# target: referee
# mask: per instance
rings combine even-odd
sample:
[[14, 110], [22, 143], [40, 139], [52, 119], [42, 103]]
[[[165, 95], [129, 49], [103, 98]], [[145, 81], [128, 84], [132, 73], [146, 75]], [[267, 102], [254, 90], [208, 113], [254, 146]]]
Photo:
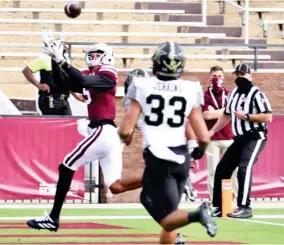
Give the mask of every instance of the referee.
[[223, 157], [220, 161], [216, 169], [214, 182], [213, 201], [213, 206], [217, 208], [213, 211], [212, 216], [221, 217], [222, 204], [221, 195], [221, 184], [223, 179], [230, 179], [234, 170], [238, 167], [238, 181], [239, 187], [237, 201], [238, 208], [233, 212], [226, 215], [231, 218], [249, 218], [253, 217], [250, 205], [250, 195], [252, 183], [252, 168], [266, 144], [267, 138], [267, 123], [272, 121], [272, 116], [270, 103], [264, 93], [257, 87], [252, 84], [252, 77], [250, 67], [246, 64], [239, 64], [233, 73], [236, 77], [235, 82], [237, 86], [228, 96], [227, 100], [227, 105], [224, 112], [217, 122], [209, 132], [211, 136], [223, 128], [231, 121], [232, 130], [234, 135], [234, 141], [225, 153]]
[[[32, 61], [24, 68], [22, 72], [26, 79], [36, 87], [39, 89], [39, 93], [38, 102], [39, 108], [41, 111], [42, 115], [72, 115], [71, 109], [68, 100], [70, 93], [70, 91], [57, 86], [53, 79], [57, 79], [52, 76], [52, 62], [50, 57], [46, 55], [42, 55]], [[80, 101], [84, 101], [82, 95], [72, 92], [71, 93], [76, 99]], [[35, 71], [40, 73], [40, 82], [34, 75]], [[66, 53], [66, 47], [63, 52]]]

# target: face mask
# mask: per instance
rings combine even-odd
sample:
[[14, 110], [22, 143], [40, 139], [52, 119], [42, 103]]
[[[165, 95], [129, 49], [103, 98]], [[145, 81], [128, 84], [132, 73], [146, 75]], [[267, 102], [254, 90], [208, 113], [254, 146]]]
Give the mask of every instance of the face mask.
[[253, 85], [251, 84], [253, 83], [246, 78], [242, 77], [237, 77], [235, 81], [236, 85], [237, 85], [238, 89], [241, 93], [248, 93]]
[[211, 83], [214, 91], [215, 90], [217, 92], [221, 91], [223, 90], [223, 86], [224, 80], [222, 78], [218, 78], [214, 77], [211, 79]]

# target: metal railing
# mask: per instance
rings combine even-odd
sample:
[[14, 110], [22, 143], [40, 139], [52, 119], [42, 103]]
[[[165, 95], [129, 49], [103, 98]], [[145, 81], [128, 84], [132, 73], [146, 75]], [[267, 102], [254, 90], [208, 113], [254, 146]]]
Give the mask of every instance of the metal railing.
[[224, 2], [226, 2], [230, 4], [243, 11], [244, 13], [243, 24], [245, 28], [244, 36], [245, 40], [245, 44], [248, 44], [249, 42], [249, 0], [245, 0], [245, 7], [240, 6], [236, 1], [232, 0], [224, 0]]
[[[279, 48], [283, 49], [283, 45], [279, 44], [198, 44], [178, 43], [185, 49], [210, 49], [219, 50], [226, 49], [238, 51], [238, 47], [239, 48], [243, 51], [253, 51], [254, 58], [253, 61], [253, 67], [254, 71], [258, 71], [258, 60], [259, 50], [265, 50], [269, 51], [268, 48]], [[106, 43], [109, 45], [113, 47], [119, 48], [120, 47], [134, 47], [148, 49], [152, 48], [156, 48], [159, 44], [160, 43]], [[78, 45], [87, 47], [92, 45], [95, 43], [85, 42], [69, 42], [65, 43], [69, 46], [69, 57], [72, 62], [72, 49], [73, 47]]]

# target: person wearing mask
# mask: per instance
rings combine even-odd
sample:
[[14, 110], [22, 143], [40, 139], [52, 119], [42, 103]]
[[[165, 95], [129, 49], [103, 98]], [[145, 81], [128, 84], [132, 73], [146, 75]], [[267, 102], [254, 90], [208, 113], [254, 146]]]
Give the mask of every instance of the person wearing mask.
[[249, 218], [253, 217], [251, 206], [250, 195], [252, 186], [253, 172], [253, 167], [264, 148], [267, 141], [267, 123], [272, 122], [272, 113], [270, 103], [263, 91], [252, 83], [251, 68], [246, 64], [241, 64], [236, 67], [234, 73], [236, 78], [235, 81], [236, 86], [228, 96], [227, 104], [224, 111], [209, 133], [211, 137], [227, 125], [231, 125], [234, 137], [234, 141], [230, 146], [223, 156], [216, 169], [214, 182], [213, 201], [213, 206], [216, 208], [211, 215], [216, 217], [218, 212], [221, 216], [222, 204], [222, 197], [221, 188], [222, 180], [231, 178], [233, 172], [238, 166], [238, 191], [237, 204], [238, 208], [231, 213], [226, 214], [231, 218]]
[[[210, 70], [210, 85], [204, 93], [204, 99], [203, 114], [208, 130], [210, 130], [214, 125], [219, 117], [224, 113], [224, 109], [226, 105], [227, 101], [227, 96], [230, 92], [224, 86], [224, 72], [222, 67], [218, 66], [213, 66]], [[212, 136], [207, 148], [207, 163], [208, 175], [207, 179], [209, 196], [212, 201], [213, 191], [214, 176], [215, 174], [216, 168], [220, 160], [220, 154], [224, 154], [228, 148], [233, 142], [232, 137], [233, 137], [232, 132], [230, 125], [227, 125], [221, 130], [217, 132]], [[233, 178], [233, 190], [236, 197], [237, 194], [237, 171], [234, 171]]]

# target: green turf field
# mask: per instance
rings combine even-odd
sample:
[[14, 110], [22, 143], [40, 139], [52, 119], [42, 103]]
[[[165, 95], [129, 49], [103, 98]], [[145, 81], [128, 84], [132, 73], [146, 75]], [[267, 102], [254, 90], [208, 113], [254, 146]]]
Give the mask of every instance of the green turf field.
[[[9, 244], [13, 243], [22, 244], [45, 244], [49, 243], [56, 244], [132, 244], [141, 244], [158, 243], [158, 236], [161, 229], [148, 215], [144, 209], [64, 209], [62, 213], [61, 229], [56, 233], [52, 233], [48, 231], [42, 231], [32, 230], [26, 226], [25, 222], [28, 218], [42, 216], [44, 211], [41, 209], [7, 209], [2, 208], [0, 211], [0, 244]], [[218, 226], [218, 233], [213, 239], [207, 235], [204, 228], [198, 224], [192, 224], [183, 228], [180, 230], [184, 236], [187, 244], [231, 244], [235, 243], [252, 244], [284, 244], [284, 209], [255, 209], [253, 219], [243, 221], [239, 220], [216, 218]]]

